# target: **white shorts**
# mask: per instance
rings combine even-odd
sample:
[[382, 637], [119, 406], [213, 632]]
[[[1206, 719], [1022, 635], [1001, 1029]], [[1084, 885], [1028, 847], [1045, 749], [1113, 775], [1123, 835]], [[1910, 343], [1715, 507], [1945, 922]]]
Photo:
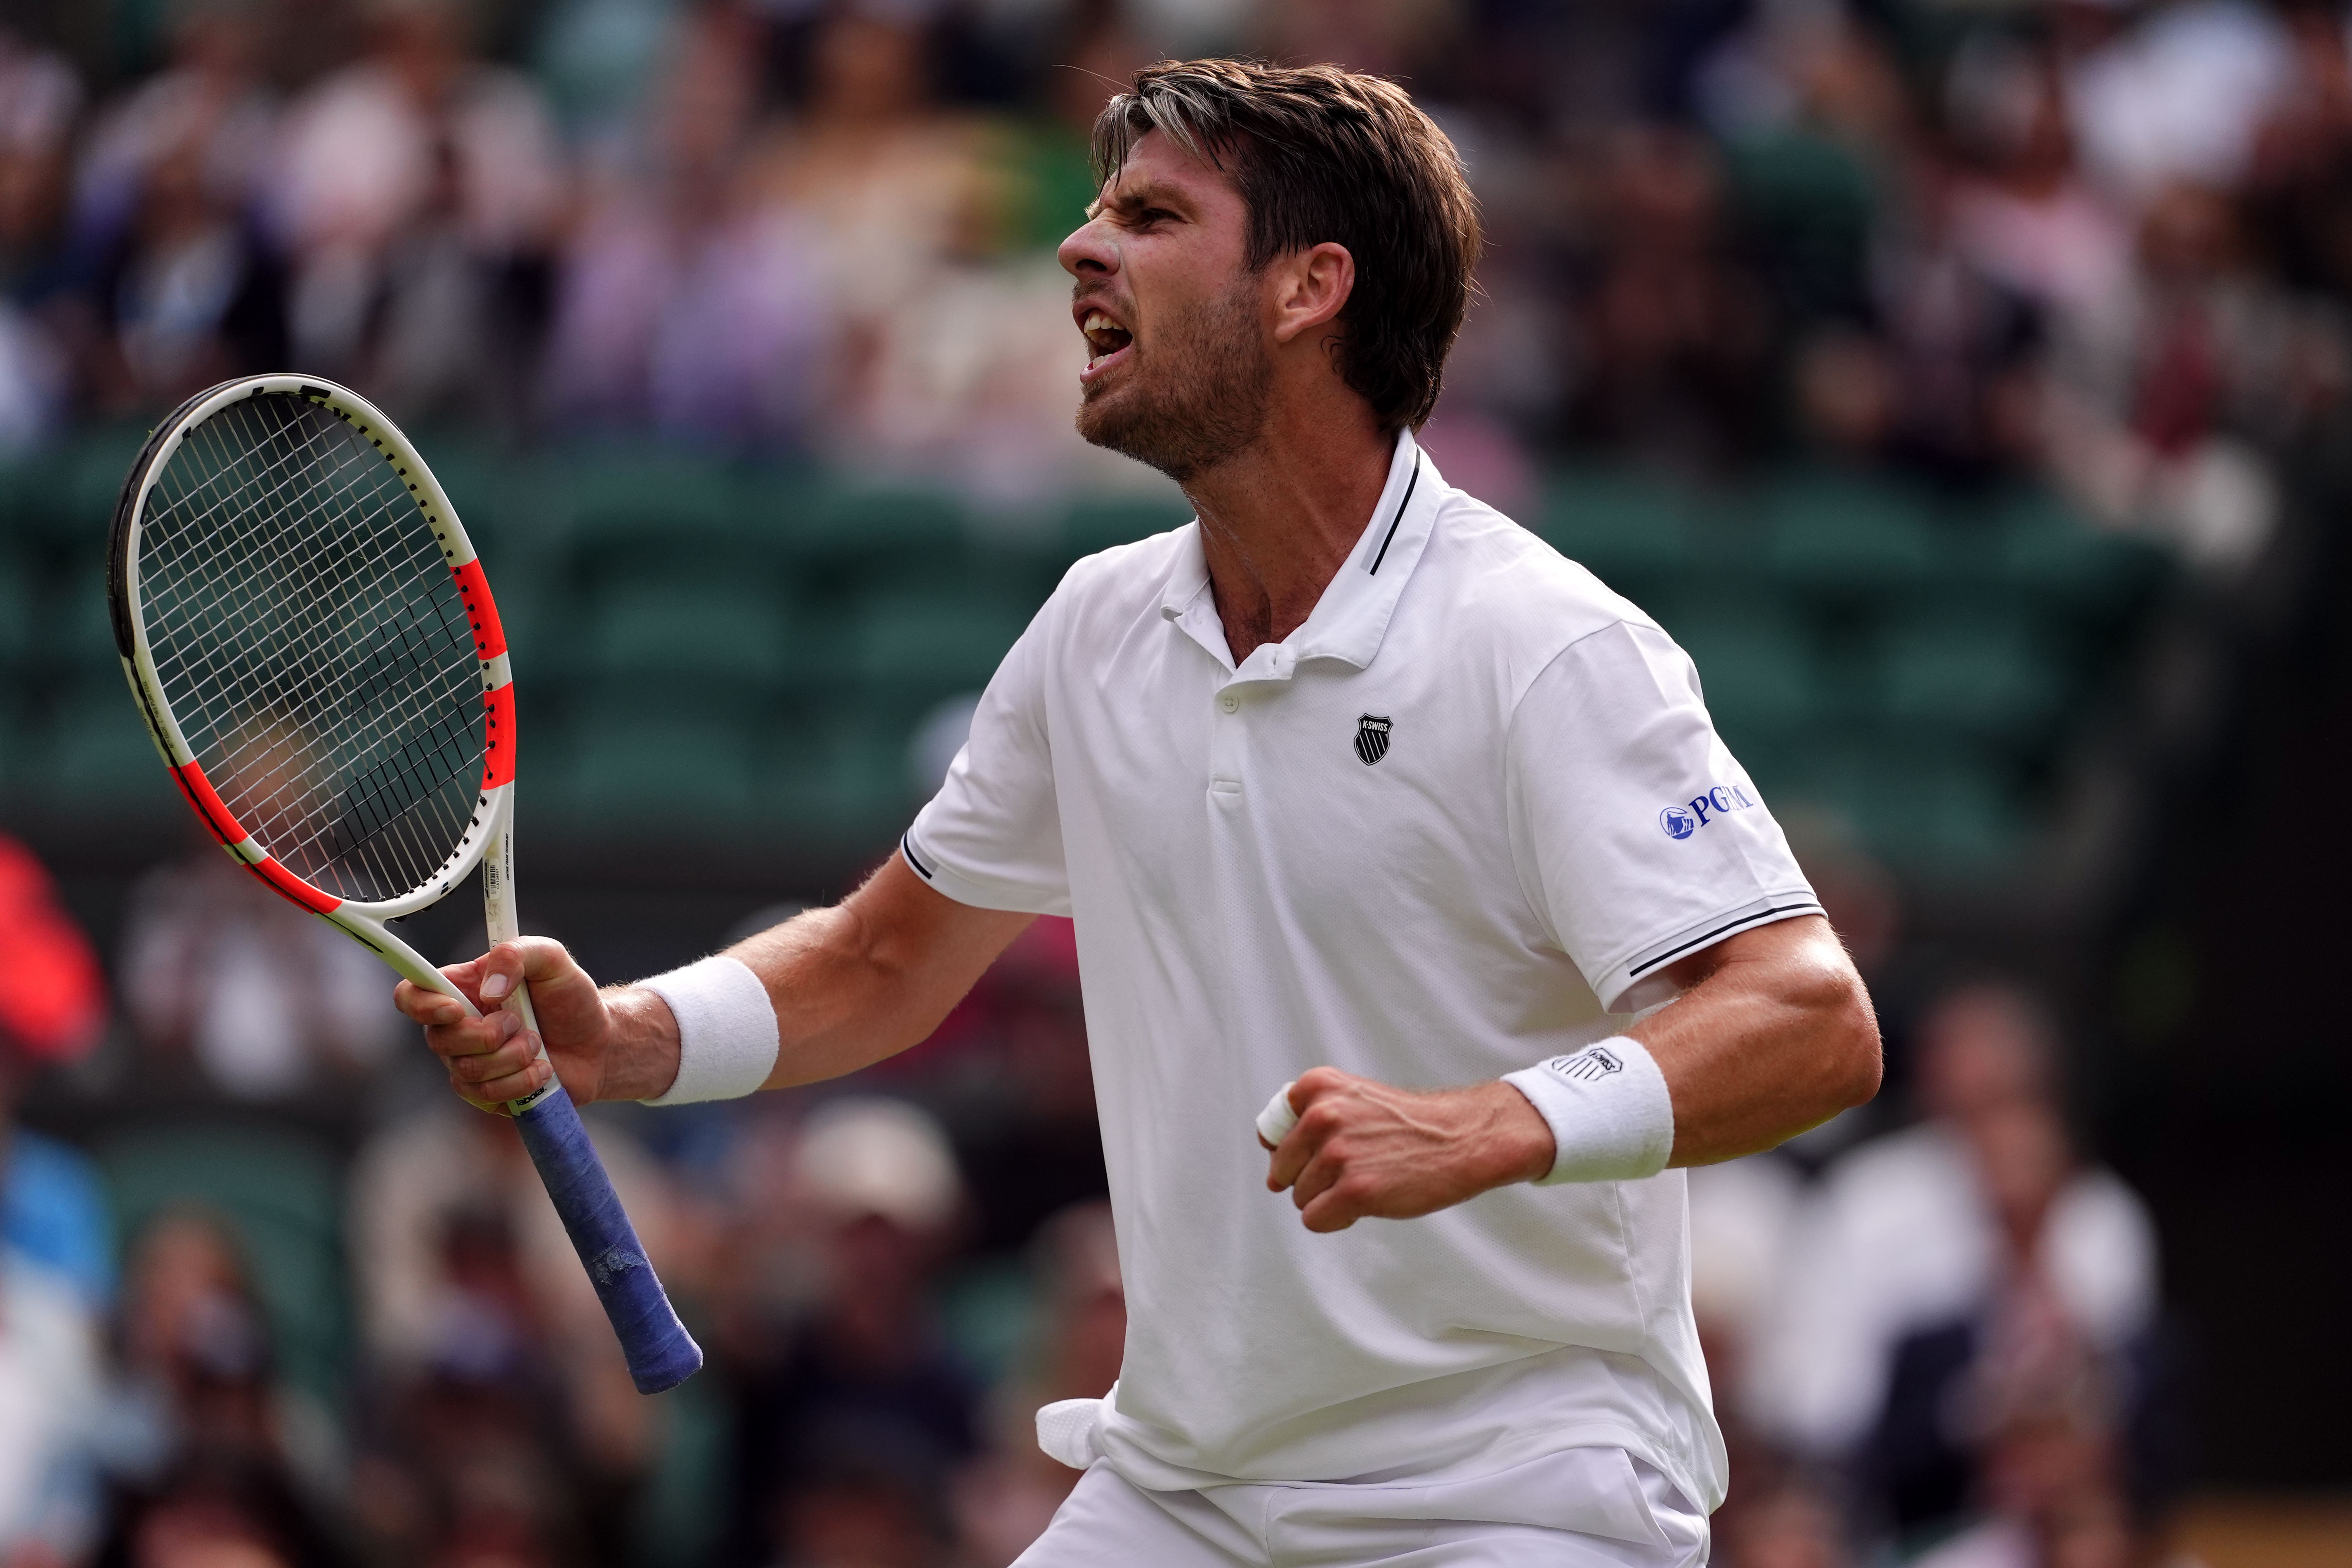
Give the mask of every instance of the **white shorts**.
[[1615, 1448], [1571, 1450], [1493, 1476], [1433, 1485], [1237, 1484], [1160, 1493], [1136, 1488], [1099, 1461], [1088, 1468], [1042, 1536], [1015, 1562], [1014, 1568], [1703, 1568], [1708, 1554], [1708, 1521], [1661, 1472]]

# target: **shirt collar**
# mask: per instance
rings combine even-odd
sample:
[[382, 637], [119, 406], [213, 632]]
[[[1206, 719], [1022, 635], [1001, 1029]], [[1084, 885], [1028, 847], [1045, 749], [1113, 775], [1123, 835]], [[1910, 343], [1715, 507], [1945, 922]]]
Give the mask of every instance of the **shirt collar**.
[[[1287, 679], [1300, 660], [1329, 657], [1365, 668], [1377, 654], [1405, 581], [1412, 574], [1430, 537], [1444, 482], [1408, 430], [1399, 432], [1386, 483], [1363, 531], [1307, 620], [1285, 642], [1259, 647], [1235, 672], [1244, 679]], [[1160, 598], [1161, 615], [1179, 625], [1223, 661], [1231, 663], [1222, 627], [1216, 619], [1197, 518], [1186, 532]]]

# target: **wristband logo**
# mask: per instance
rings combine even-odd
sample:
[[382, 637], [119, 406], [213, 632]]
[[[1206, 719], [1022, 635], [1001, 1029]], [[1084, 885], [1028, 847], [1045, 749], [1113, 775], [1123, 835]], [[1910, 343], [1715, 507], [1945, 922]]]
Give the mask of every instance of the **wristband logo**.
[[1689, 838], [1713, 816], [1750, 808], [1757, 804], [1738, 785], [1717, 785], [1685, 803], [1663, 808], [1659, 816], [1661, 829], [1671, 838], [1678, 841]]
[[1623, 1069], [1622, 1059], [1603, 1047], [1595, 1045], [1578, 1053], [1553, 1058], [1544, 1065], [1551, 1071], [1572, 1081], [1591, 1084]]

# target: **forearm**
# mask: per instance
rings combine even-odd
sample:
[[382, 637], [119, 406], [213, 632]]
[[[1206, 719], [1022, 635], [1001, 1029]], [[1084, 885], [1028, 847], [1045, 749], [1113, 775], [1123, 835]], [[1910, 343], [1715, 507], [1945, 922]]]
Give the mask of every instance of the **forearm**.
[[[928, 1036], [1032, 917], [957, 904], [919, 883], [893, 858], [841, 905], [809, 911], [735, 944], [725, 952], [756, 977], [773, 1013], [776, 1050], [762, 1088], [784, 1088], [852, 1073], [917, 1044]], [[614, 1026], [609, 1070], [635, 1099], [665, 1095], [678, 1075], [681, 1031], [669, 1002], [642, 984], [605, 994]]]
[[1735, 938], [1679, 999], [1627, 1031], [1649, 1050], [1666, 1080], [1674, 1112], [1673, 1166], [1713, 1163], [1770, 1148], [1875, 1094], [1880, 1072], [1879, 1037], [1867, 994], [1827, 922], [1815, 918], [1768, 929], [1773, 939], [1746, 944]]
[[726, 950], [759, 975], [776, 1010], [779, 1039], [777, 1061], [763, 1088], [779, 1089], [820, 1081], [856, 1071], [910, 1047], [929, 1036], [978, 973], [949, 987], [923, 982], [919, 959], [853, 904], [811, 910]]

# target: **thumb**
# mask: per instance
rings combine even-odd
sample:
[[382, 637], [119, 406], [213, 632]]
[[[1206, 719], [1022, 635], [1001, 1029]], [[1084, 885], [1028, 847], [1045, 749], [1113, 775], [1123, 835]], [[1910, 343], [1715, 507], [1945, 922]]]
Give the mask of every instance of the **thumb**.
[[523, 936], [496, 945], [476, 963], [476, 988], [479, 1002], [486, 1008], [502, 1005], [520, 983], [535, 984], [562, 977], [576, 968], [563, 945], [547, 937]]

